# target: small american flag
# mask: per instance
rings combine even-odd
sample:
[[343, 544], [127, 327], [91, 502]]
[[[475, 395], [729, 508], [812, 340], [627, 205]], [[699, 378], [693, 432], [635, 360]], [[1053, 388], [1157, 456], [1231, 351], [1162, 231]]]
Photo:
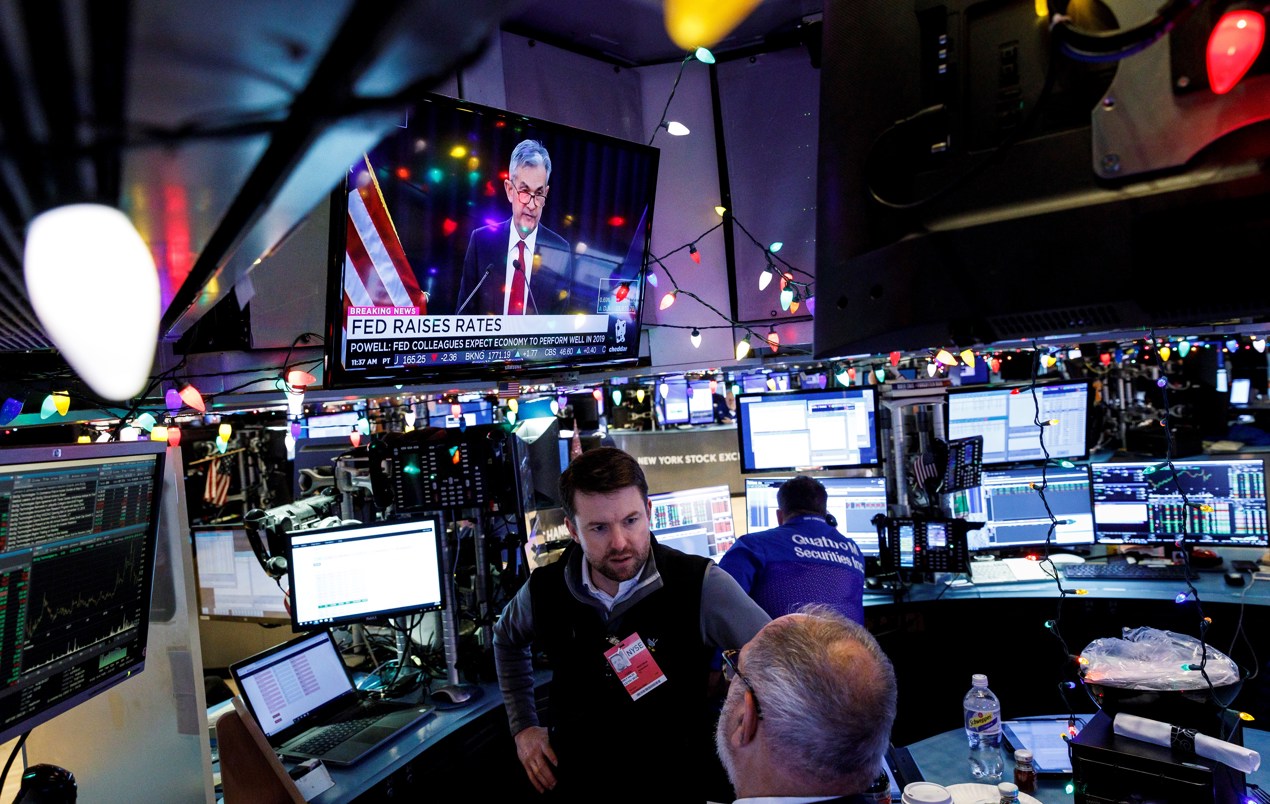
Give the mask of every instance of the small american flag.
[[345, 306], [376, 306], [417, 307], [421, 315], [427, 312], [427, 294], [422, 291], [405, 254], [368, 157], [364, 157], [366, 172], [348, 196], [346, 254], [344, 273]]
[[510, 381], [508, 382], [502, 382], [498, 383], [497, 397], [501, 399], [504, 398], [516, 398], [520, 396], [521, 392], [521, 385], [519, 381]]
[[942, 479], [942, 468], [931, 452], [927, 451], [914, 458], [912, 470], [913, 477], [921, 487], [929, 491], [936, 489]]
[[221, 460], [217, 458], [209, 462], [206, 474], [206, 483], [203, 497], [205, 502], [216, 507], [223, 507], [227, 501], [231, 479], [230, 474], [221, 468]]

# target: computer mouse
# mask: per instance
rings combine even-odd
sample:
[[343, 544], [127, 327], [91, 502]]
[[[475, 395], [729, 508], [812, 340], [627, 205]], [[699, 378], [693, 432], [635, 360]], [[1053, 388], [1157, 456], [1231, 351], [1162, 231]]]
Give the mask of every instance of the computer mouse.
[[1226, 584], [1233, 586], [1240, 587], [1244, 586], [1246, 584], [1246, 580], [1244, 574], [1239, 572], [1227, 572], [1224, 576]]
[[441, 704], [459, 704], [468, 701], [472, 696], [471, 692], [455, 685], [446, 685], [436, 689], [431, 692], [431, 697], [433, 702]]
[[865, 588], [870, 589], [877, 589], [881, 588], [881, 579], [874, 577], [865, 577]]
[[67, 769], [49, 764], [31, 765], [22, 776], [20, 789], [13, 802], [25, 802], [25, 804], [69, 804], [77, 800], [77, 785], [74, 775]]

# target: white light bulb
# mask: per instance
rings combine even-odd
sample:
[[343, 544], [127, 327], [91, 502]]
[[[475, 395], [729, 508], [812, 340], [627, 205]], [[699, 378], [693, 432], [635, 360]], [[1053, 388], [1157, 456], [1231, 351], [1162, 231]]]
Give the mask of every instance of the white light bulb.
[[31, 303], [47, 333], [70, 365], [96, 393], [109, 400], [127, 400], [142, 391], [152, 369], [161, 314], [158, 276], [152, 255], [129, 219], [117, 209], [99, 204], [75, 204], [56, 208], [38, 215], [28, 227], [24, 256], [24, 276]]

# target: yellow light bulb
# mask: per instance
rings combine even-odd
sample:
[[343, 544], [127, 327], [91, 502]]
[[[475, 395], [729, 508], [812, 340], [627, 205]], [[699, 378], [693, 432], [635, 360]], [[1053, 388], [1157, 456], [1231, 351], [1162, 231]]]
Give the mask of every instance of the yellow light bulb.
[[666, 30], [673, 42], [685, 51], [692, 51], [699, 47], [712, 47], [734, 30], [759, 4], [761, 0], [664, 0], [664, 18]]

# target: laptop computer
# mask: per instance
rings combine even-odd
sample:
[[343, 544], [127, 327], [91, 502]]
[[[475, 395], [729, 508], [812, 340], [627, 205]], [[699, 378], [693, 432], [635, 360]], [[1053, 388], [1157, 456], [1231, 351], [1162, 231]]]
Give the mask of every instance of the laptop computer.
[[356, 689], [329, 630], [304, 635], [232, 665], [229, 669], [244, 701], [273, 749], [283, 756], [298, 760], [314, 758], [336, 765], [352, 765], [389, 740], [410, 729], [430, 715], [434, 709], [431, 705], [368, 699]]

